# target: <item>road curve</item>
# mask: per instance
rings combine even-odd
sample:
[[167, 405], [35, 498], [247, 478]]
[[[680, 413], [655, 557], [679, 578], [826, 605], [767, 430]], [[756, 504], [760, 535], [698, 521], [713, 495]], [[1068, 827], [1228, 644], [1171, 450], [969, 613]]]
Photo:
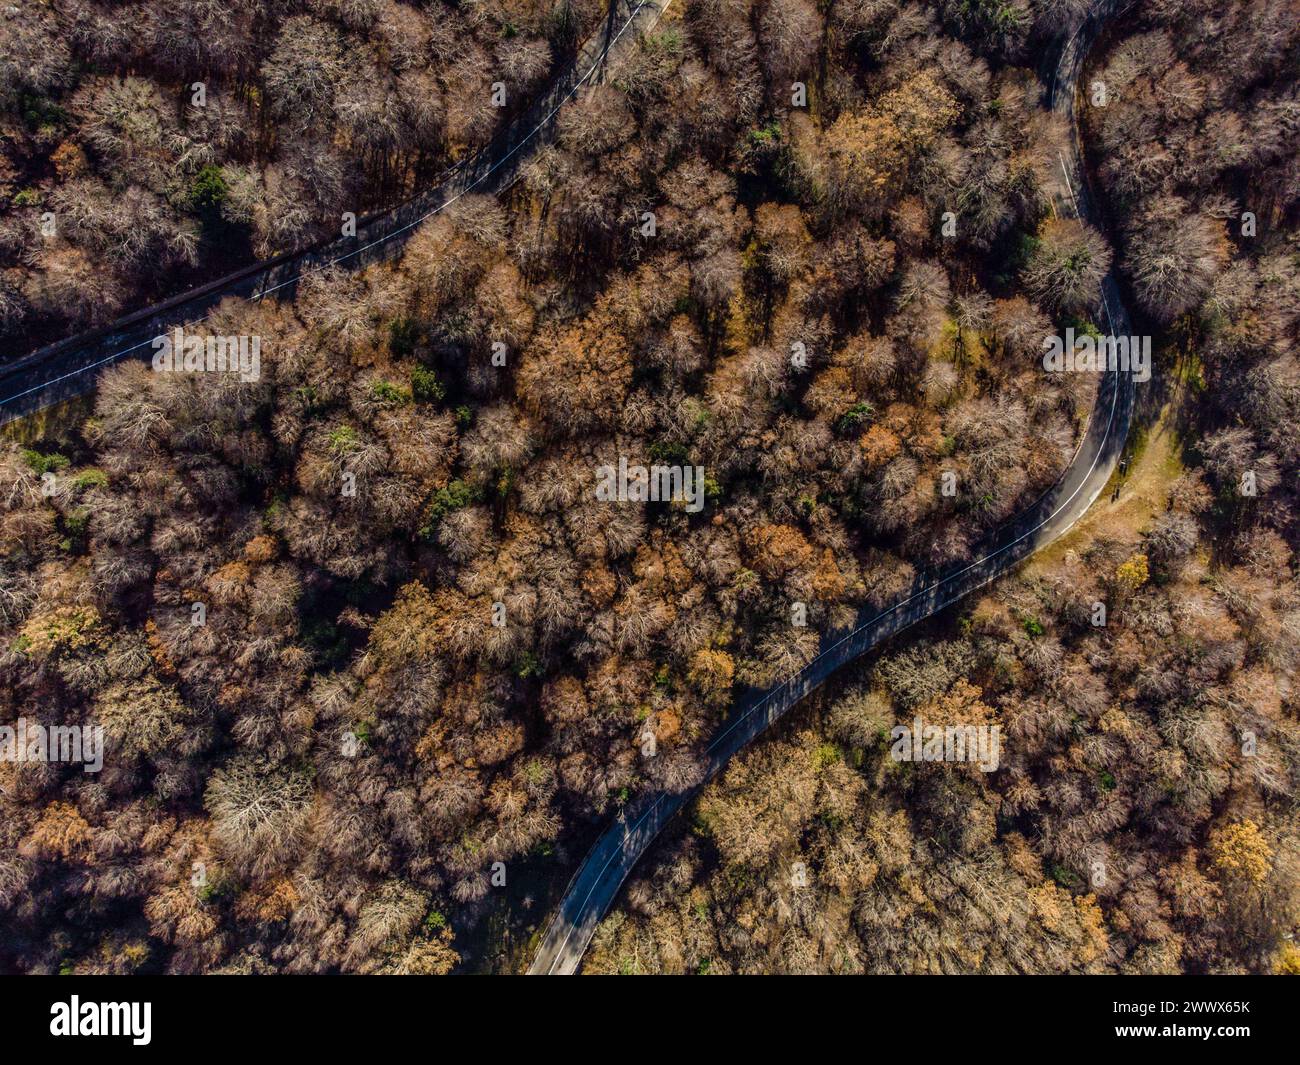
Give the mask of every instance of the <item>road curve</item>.
[[357, 235], [257, 263], [129, 315], [99, 329], [76, 335], [0, 364], [0, 426], [93, 389], [101, 370], [125, 359], [153, 357], [153, 340], [176, 326], [196, 325], [206, 320], [223, 299], [234, 296], [255, 300], [277, 293], [288, 297], [302, 276], [332, 267], [356, 268], [394, 257], [423, 223], [469, 193], [497, 193], [509, 187], [519, 175], [522, 164], [539, 145], [552, 138], [558, 111], [585, 84], [598, 82], [655, 24], [673, 0], [611, 0], [602, 27], [591, 35], [551, 86], [480, 152], [448, 171], [435, 187], [397, 207], [357, 220]]
[[[601, 834], [572, 878], [528, 970], [530, 974], [573, 974], [599, 923], [635, 864], [670, 820], [737, 753], [840, 668], [892, 636], [984, 586], [1069, 529], [1089, 507], [1107, 483], [1125, 445], [1134, 401], [1133, 375], [1109, 371], [1102, 375], [1084, 438], [1063, 477], [1027, 511], [998, 531], [973, 560], [918, 578], [904, 596], [881, 612], [864, 611], [849, 634], [824, 637], [825, 646], [814, 660], [788, 680], [747, 700], [743, 709], [730, 719], [707, 748], [705, 778], [691, 790], [646, 795]], [[1075, 90], [1083, 61], [1105, 15], [1095, 13], [1063, 46], [1049, 93], [1051, 106], [1068, 121], [1072, 134], [1070, 151], [1059, 156], [1061, 185], [1053, 207], [1058, 215], [1095, 220], [1085, 181], [1075, 113]], [[1102, 282], [1101, 303], [1111, 335], [1130, 335], [1129, 322], [1112, 272]]]

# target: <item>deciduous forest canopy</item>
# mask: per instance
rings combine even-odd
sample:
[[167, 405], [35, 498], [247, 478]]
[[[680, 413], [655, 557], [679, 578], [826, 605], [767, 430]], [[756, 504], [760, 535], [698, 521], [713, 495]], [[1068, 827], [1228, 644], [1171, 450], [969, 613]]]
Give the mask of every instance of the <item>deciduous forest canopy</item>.
[[[792, 675], [863, 608], [888, 604], [920, 573], [969, 558], [975, 545], [1049, 489], [1072, 459], [1094, 402], [1096, 375], [1045, 372], [1042, 340], [1067, 328], [1097, 334], [1099, 284], [1113, 263], [1157, 355], [1133, 467], [1157, 471], [1134, 506], [865, 660], [729, 767], [657, 846], [597, 935], [587, 968], [615, 972], [1298, 972], [1297, 721], [1300, 204], [1295, 0], [1137, 3], [1099, 39], [1080, 85], [1082, 135], [1108, 231], [1056, 215], [1052, 198], [1071, 133], [1046, 106], [1041, 57], [1087, 10], [1082, 0], [679, 0], [607, 79], [580, 92], [501, 197], [466, 196], [426, 224], [391, 264], [309, 275], [290, 300], [228, 301], [195, 333], [261, 338], [259, 379], [123, 364], [104, 374], [88, 411], [0, 450], [0, 720], [104, 728], [105, 766], [0, 760], [0, 968], [34, 973], [511, 971], [597, 827], [648, 789], [691, 787], [739, 692]], [[509, 114], [488, 99], [496, 81], [522, 106], [602, 17], [596, 3], [198, 0], [118, 4], [59, 0], [0, 13], [0, 330], [6, 343], [108, 320], [222, 256], [247, 261], [333, 230], [339, 213], [392, 203], [486, 140]], [[890, 728], [917, 718], [1002, 729], [1000, 767], [900, 764], [889, 757]], [[597, 470], [620, 462], [702, 467], [705, 503], [597, 501]]]

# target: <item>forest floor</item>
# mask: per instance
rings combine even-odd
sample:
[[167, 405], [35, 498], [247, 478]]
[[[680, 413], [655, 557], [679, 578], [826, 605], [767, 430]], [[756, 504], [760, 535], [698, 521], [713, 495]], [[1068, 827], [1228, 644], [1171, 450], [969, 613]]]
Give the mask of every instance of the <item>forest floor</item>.
[[21, 445], [28, 446], [43, 444], [59, 447], [74, 441], [84, 421], [94, 413], [94, 394], [71, 398], [45, 408], [32, 414], [0, 426], [0, 439], [10, 439]]

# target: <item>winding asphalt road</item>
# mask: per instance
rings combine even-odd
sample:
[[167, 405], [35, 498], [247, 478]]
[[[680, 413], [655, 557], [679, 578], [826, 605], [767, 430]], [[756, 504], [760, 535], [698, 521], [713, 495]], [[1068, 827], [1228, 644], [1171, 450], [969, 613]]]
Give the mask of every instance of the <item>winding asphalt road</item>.
[[422, 223], [471, 193], [500, 193], [517, 179], [523, 163], [536, 148], [552, 138], [558, 111], [585, 84], [597, 84], [656, 22], [673, 0], [611, 0], [602, 27], [591, 36], [551, 86], [480, 152], [448, 171], [434, 188], [393, 209], [358, 220], [357, 235], [260, 262], [126, 316], [100, 329], [85, 332], [0, 364], [0, 426], [93, 389], [100, 371], [124, 359], [152, 359], [154, 339], [175, 327], [195, 325], [205, 321], [221, 301], [231, 296], [257, 300], [275, 293], [288, 298], [303, 275], [333, 267], [353, 269], [397, 256]]
[[[863, 615], [849, 634], [834, 637], [810, 664], [784, 683], [751, 697], [708, 747], [705, 779], [690, 791], [646, 795], [600, 837], [574, 875], [528, 971], [545, 974], [574, 973], [599, 921], [635, 864], [670, 819], [738, 752], [838, 670], [895, 634], [982, 587], [1070, 528], [1101, 492], [1124, 448], [1135, 391], [1130, 374], [1104, 374], [1086, 433], [1064, 477], [1028, 511], [1000, 530], [974, 561], [917, 579], [906, 595], [882, 612]], [[152, 357], [152, 340], [175, 326], [201, 324], [223, 299], [290, 295], [302, 276], [331, 267], [356, 268], [396, 256], [421, 224], [471, 192], [496, 193], [512, 185], [529, 153], [552, 136], [558, 110], [586, 83], [594, 83], [652, 27], [673, 0], [612, 0], [603, 29], [588, 40], [558, 80], [483, 151], [450, 171], [436, 187], [397, 208], [358, 221], [357, 236], [257, 264], [116, 321], [109, 326], [60, 341], [0, 366], [0, 425], [93, 389], [99, 372], [123, 359]], [[1064, 45], [1051, 90], [1051, 104], [1076, 130], [1069, 151], [1060, 155], [1061, 187], [1053, 208], [1060, 216], [1090, 218], [1092, 211], [1084, 180], [1074, 112], [1075, 88], [1084, 58], [1102, 20], [1094, 16]], [[1104, 279], [1101, 295], [1109, 332], [1127, 336], [1129, 325], [1113, 274]]]
[[[637, 861], [676, 813], [741, 750], [834, 673], [892, 636], [979, 589], [1067, 531], [1080, 518], [1104, 488], [1123, 450], [1133, 408], [1135, 387], [1131, 373], [1108, 372], [1102, 375], [1089, 422], [1080, 446], [1061, 480], [1021, 516], [1002, 528], [976, 553], [976, 559], [917, 579], [905, 595], [882, 612], [863, 612], [852, 632], [823, 638], [828, 644], [812, 662], [788, 680], [764, 692], [753, 694], [708, 746], [705, 778], [694, 789], [647, 794], [601, 835], [572, 878], [528, 970], [529, 974], [573, 974], [599, 923]], [[1057, 216], [1088, 218], [1094, 213], [1084, 180], [1075, 110], [1076, 85], [1085, 56], [1105, 16], [1099, 13], [1064, 43], [1050, 90], [1050, 105], [1068, 121], [1073, 134], [1069, 152], [1060, 154], [1060, 186], [1053, 198]], [[1112, 336], [1130, 335], [1129, 323], [1112, 273], [1104, 279], [1100, 296], [1107, 327]], [[1113, 4], [1101, 5], [1108, 14]]]

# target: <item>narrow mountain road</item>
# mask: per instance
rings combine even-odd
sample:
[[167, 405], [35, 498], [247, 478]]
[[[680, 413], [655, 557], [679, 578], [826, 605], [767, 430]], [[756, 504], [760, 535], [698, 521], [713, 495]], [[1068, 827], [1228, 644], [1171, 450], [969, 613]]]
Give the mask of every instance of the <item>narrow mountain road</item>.
[[[883, 641], [979, 589], [1067, 531], [1080, 518], [1104, 488], [1124, 448], [1134, 402], [1134, 380], [1130, 373], [1103, 373], [1085, 435], [1069, 467], [1054, 487], [1018, 518], [1001, 528], [971, 561], [917, 579], [906, 595], [882, 612], [865, 612], [848, 635], [833, 634], [816, 659], [789, 680], [753, 697], [729, 721], [708, 747], [705, 780], [690, 791], [645, 795], [601, 835], [572, 878], [528, 971], [532, 974], [571, 974], [576, 972], [598, 924], [637, 861], [670, 820], [741, 750], [841, 667], [863, 656]], [[1060, 155], [1060, 185], [1052, 206], [1058, 216], [1092, 219], [1093, 213], [1084, 179], [1075, 106], [1076, 86], [1087, 52], [1105, 16], [1098, 13], [1064, 44], [1050, 90], [1050, 105], [1067, 120], [1073, 133], [1070, 151]], [[1112, 273], [1104, 279], [1101, 295], [1105, 327], [1113, 336], [1129, 335], [1129, 323]]]
[[[884, 611], [860, 617], [851, 633], [834, 637], [814, 661], [789, 680], [751, 698], [709, 745], [705, 781], [688, 792], [646, 795], [599, 838], [570, 883], [529, 970], [533, 973], [574, 973], [598, 923], [634, 865], [671, 818], [738, 752], [845, 664], [858, 658], [886, 639], [980, 588], [1068, 530], [1101, 492], [1123, 449], [1135, 394], [1130, 374], [1104, 374], [1085, 436], [1064, 477], [1028, 511], [1000, 530], [975, 561], [918, 579], [906, 595]], [[555, 83], [482, 152], [451, 170], [437, 187], [398, 207], [358, 221], [357, 236], [257, 264], [134, 313], [102, 329], [80, 334], [0, 365], [0, 425], [92, 390], [101, 371], [121, 360], [151, 358], [153, 339], [175, 327], [203, 323], [223, 299], [289, 295], [304, 275], [331, 267], [356, 268], [395, 257], [422, 223], [470, 193], [495, 193], [510, 187], [530, 153], [553, 137], [558, 110], [585, 84], [597, 83], [654, 25], [673, 0], [612, 0], [602, 30], [590, 38]], [[1095, 15], [1064, 46], [1051, 91], [1051, 106], [1067, 118], [1074, 133], [1070, 149], [1061, 155], [1061, 189], [1054, 208], [1059, 215], [1089, 219], [1093, 215], [1083, 175], [1074, 107], [1076, 85], [1083, 61], [1103, 19]], [[1112, 273], [1101, 286], [1106, 328], [1114, 335], [1128, 335], [1129, 326]]]
[[153, 358], [153, 340], [176, 326], [196, 325], [206, 320], [224, 298], [239, 297], [256, 300], [275, 294], [288, 298], [302, 276], [332, 267], [357, 268], [395, 257], [423, 223], [470, 193], [500, 193], [516, 180], [526, 159], [541, 145], [553, 139], [558, 111], [586, 84], [597, 84], [653, 27], [672, 0], [611, 0], [602, 27], [591, 36], [544, 94], [519, 115], [485, 149], [450, 170], [434, 188], [393, 209], [357, 221], [357, 236], [261, 262], [126, 316], [105, 327], [76, 335], [0, 364], [0, 426], [93, 389], [101, 370], [123, 360]]

